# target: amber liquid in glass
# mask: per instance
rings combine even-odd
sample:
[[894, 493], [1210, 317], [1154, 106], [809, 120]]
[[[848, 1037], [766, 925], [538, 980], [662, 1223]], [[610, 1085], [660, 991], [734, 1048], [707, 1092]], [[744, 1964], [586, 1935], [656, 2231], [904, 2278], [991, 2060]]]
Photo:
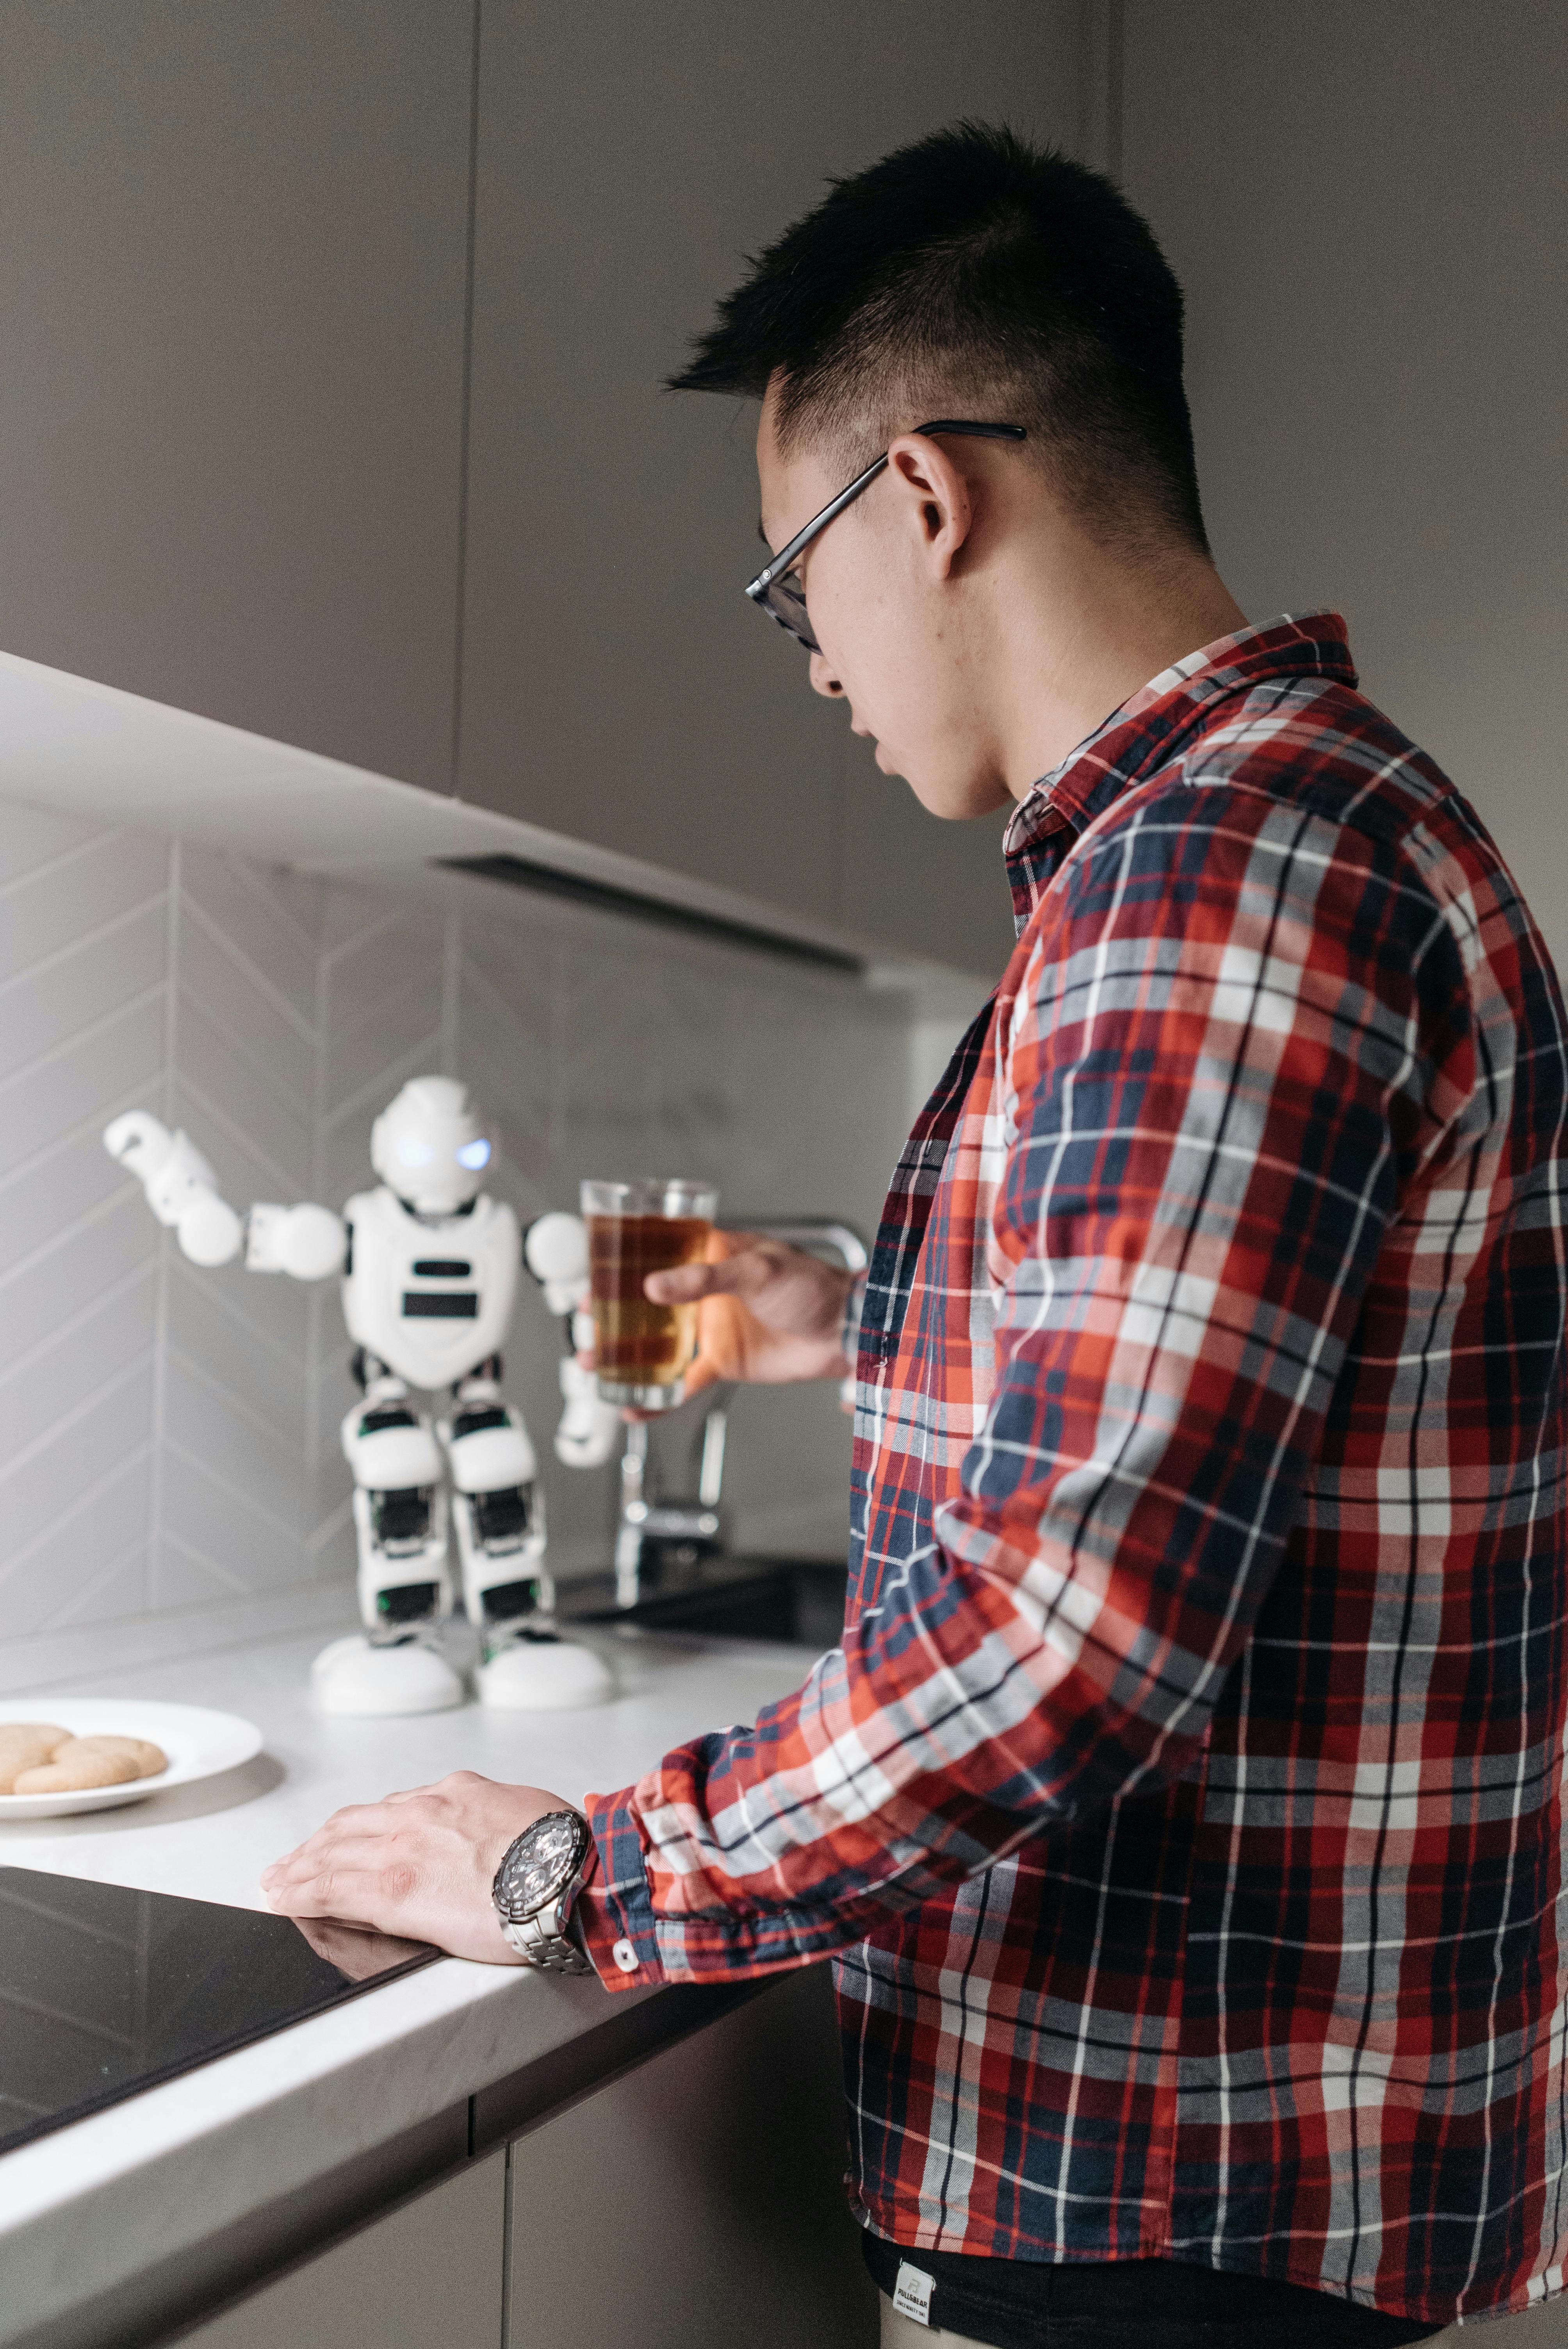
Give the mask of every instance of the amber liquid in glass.
[[696, 1349], [697, 1304], [665, 1306], [647, 1299], [642, 1284], [650, 1273], [703, 1259], [711, 1227], [707, 1219], [632, 1215], [624, 1216], [591, 1216], [587, 1218], [597, 1372], [601, 1379], [628, 1385], [676, 1385], [689, 1366]]

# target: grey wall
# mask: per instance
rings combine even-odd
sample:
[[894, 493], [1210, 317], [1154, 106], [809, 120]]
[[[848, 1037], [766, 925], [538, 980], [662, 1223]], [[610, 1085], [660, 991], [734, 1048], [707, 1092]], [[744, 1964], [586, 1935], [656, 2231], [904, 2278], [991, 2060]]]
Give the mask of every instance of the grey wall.
[[583, 0], [570, 11], [486, 0], [482, 27], [465, 647], [459, 781], [463, 794], [645, 857], [768, 895], [982, 971], [1000, 968], [1012, 938], [995, 823], [941, 825], [849, 735], [847, 714], [810, 695], [799, 650], [747, 605], [740, 589], [758, 564], [753, 405], [662, 393], [659, 387], [754, 252], [819, 197], [827, 180], [966, 112], [1074, 144], [1082, 132], [1085, 11], [1075, 1], [801, 0], [783, 10], [729, 0], [666, 0], [635, 10], [616, 0]]
[[1568, 970], [1568, 825], [1562, 777], [1564, 545], [1563, 386], [1568, 371], [1561, 170], [1568, 16], [1534, 0], [1303, 0], [1290, 7], [1248, 0], [1127, 0], [1123, 110], [1125, 186], [1160, 234], [1190, 297], [1190, 378], [1206, 511], [1221, 569], [1251, 617], [1332, 603], [1346, 613], [1366, 688], [1443, 764], [1474, 802], [1522, 877], [1561, 967]]

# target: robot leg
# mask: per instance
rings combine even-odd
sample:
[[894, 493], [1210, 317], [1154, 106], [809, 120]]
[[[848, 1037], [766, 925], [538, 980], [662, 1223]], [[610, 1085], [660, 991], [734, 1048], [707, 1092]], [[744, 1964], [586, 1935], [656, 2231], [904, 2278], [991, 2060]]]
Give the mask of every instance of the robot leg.
[[553, 1611], [554, 1592], [543, 1562], [546, 1544], [544, 1506], [533, 1448], [520, 1412], [502, 1399], [494, 1377], [475, 1373], [455, 1390], [451, 1416], [439, 1423], [438, 1433], [450, 1464], [455, 1517], [465, 1609], [487, 1650], [520, 1635]]
[[536, 1481], [536, 1458], [521, 1414], [501, 1397], [496, 1377], [477, 1374], [463, 1381], [456, 1392], [450, 1418], [438, 1428], [450, 1464], [466, 1610], [480, 1633], [484, 1656], [476, 1678], [481, 1703], [511, 1710], [556, 1710], [598, 1702], [614, 1692], [610, 1673], [593, 1650], [560, 1639], [553, 1627], [554, 1588], [544, 1565], [545, 1537], [542, 1493]]
[[358, 1546], [358, 1597], [365, 1630], [331, 1642], [312, 1663], [312, 1690], [316, 1706], [331, 1714], [397, 1717], [448, 1709], [464, 1702], [464, 1682], [435, 1644], [439, 1627], [452, 1609], [441, 1458], [428, 1421], [408, 1405], [407, 1387], [377, 1363], [365, 1363], [365, 1398], [345, 1417], [342, 1445], [354, 1475], [353, 1509]]
[[397, 1645], [427, 1634], [452, 1612], [453, 1592], [447, 1562], [448, 1535], [441, 1456], [428, 1419], [410, 1406], [403, 1381], [384, 1374], [372, 1379], [363, 1400], [348, 1413], [342, 1424], [342, 1445], [355, 1481], [353, 1508], [358, 1545], [358, 1588], [361, 1616], [374, 1645]]

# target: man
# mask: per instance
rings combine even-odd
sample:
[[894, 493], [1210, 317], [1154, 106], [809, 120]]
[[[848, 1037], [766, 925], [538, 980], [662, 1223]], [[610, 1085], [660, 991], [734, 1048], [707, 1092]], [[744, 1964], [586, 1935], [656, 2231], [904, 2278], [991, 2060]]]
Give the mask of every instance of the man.
[[[1215, 573], [1203, 535], [1181, 372], [1181, 295], [1142, 221], [1095, 174], [968, 125], [845, 181], [754, 265], [679, 384], [763, 397], [758, 451], [769, 564], [752, 591], [810, 646], [811, 678], [941, 816], [1016, 803], [1006, 840], [1019, 944], [901, 1157], [872, 1264], [858, 1340], [854, 1527], [845, 1642], [754, 1727], [699, 1739], [589, 1807], [594, 1846], [573, 1926], [607, 1985], [750, 1973], [834, 1956], [852, 2104], [851, 2194], [874, 2276], [957, 2336], [1042, 2343], [1072, 2320], [1168, 2349], [1240, 2328], [1325, 2345], [1406, 2342], [1562, 2288], [1566, 1952], [1559, 1940], [1564, 1681], [1563, 1009], [1542, 942], [1493, 844], [1455, 788], [1358, 693], [1341, 623], [1326, 614], [1249, 627]], [[561, 1798], [468, 1778], [333, 1822], [269, 1879], [278, 1908], [341, 1913], [500, 1957], [490, 1878], [511, 1842]], [[706, 1370], [758, 1378], [841, 1375], [856, 1302], [833, 1273], [764, 1245], [649, 1283], [662, 1298], [704, 1296]]]

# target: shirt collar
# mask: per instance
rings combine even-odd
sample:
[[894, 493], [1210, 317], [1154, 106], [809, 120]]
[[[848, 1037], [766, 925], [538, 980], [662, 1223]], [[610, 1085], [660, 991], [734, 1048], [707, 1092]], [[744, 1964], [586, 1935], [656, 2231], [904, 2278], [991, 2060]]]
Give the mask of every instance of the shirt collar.
[[[1168, 756], [1175, 739], [1201, 721], [1211, 702], [1270, 678], [1318, 675], [1355, 687], [1357, 681], [1343, 619], [1335, 612], [1284, 616], [1220, 638], [1171, 665], [1137, 691], [1029, 792], [1009, 820], [1003, 843], [1018, 928], [1022, 931], [1059, 858], [1062, 831], [1078, 835], [1126, 789]], [[1049, 839], [1057, 852], [1042, 864], [1038, 854]]]

